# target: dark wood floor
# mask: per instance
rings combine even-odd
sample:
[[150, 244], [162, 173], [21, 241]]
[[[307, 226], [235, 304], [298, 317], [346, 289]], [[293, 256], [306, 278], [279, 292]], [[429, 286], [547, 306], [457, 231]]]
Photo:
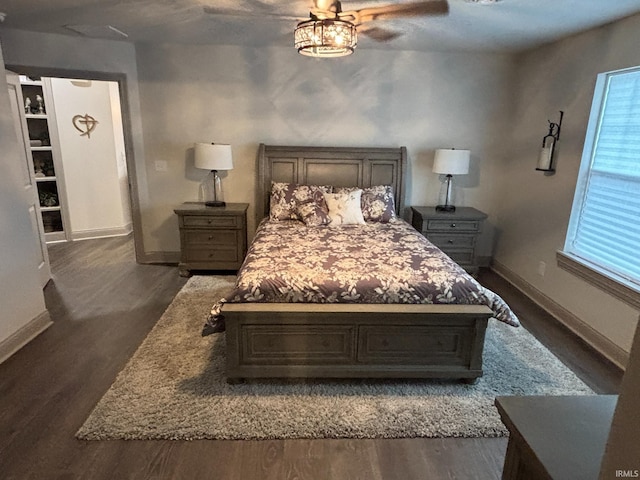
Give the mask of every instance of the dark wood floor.
[[[54, 279], [44, 291], [54, 325], [0, 366], [0, 478], [5, 480], [52, 479], [238, 479], [246, 480], [291, 479], [499, 479], [506, 447], [506, 439], [287, 440], [279, 441], [77, 441], [74, 434], [184, 283], [175, 267], [136, 265], [134, 259], [132, 241], [123, 238], [57, 244], [50, 247]], [[492, 272], [482, 272], [480, 280], [509, 301], [526, 326], [599, 393], [616, 393], [621, 377], [617, 370], [593, 354], [584, 344], [556, 325], [551, 318]]]

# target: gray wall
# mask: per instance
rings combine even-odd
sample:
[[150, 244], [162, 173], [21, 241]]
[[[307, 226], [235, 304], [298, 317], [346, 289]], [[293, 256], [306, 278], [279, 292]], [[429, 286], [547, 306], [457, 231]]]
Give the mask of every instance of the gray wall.
[[[208, 172], [193, 168], [192, 147], [194, 142], [231, 143], [236, 167], [222, 179], [227, 201], [255, 203], [256, 156], [259, 143], [293, 145], [378, 146], [408, 146], [410, 183], [406, 205], [434, 205], [438, 198], [440, 180], [431, 171], [434, 149], [444, 147], [469, 148], [472, 152], [472, 172], [459, 179], [459, 205], [473, 205], [490, 213], [497, 190], [495, 182], [496, 162], [503, 144], [495, 135], [505, 127], [512, 67], [512, 57], [495, 54], [454, 54], [360, 50], [348, 58], [321, 60], [299, 56], [293, 48], [250, 48], [227, 46], [138, 45], [136, 49], [139, 73], [146, 159], [149, 168], [159, 161], [169, 164], [166, 172], [148, 171], [150, 210], [145, 214], [151, 236], [147, 243], [152, 250], [179, 250], [177, 221], [171, 210], [183, 201], [197, 199], [199, 185]], [[253, 230], [253, 207], [249, 229]], [[490, 253], [491, 244], [482, 247]]]
[[[192, 143], [212, 141], [232, 143], [236, 168], [222, 178], [227, 200], [254, 203], [254, 181], [258, 143], [353, 146], [408, 146], [409, 158], [408, 205], [434, 205], [437, 201], [441, 180], [431, 172], [434, 149], [445, 147], [467, 148], [472, 151], [471, 174], [457, 178], [457, 204], [472, 205], [491, 214], [498, 188], [495, 182], [497, 160], [503, 156], [504, 141], [495, 134], [505, 129], [509, 107], [512, 59], [511, 55], [398, 52], [359, 50], [356, 55], [336, 61], [315, 60], [298, 55], [293, 48], [250, 48], [226, 46], [136, 45], [4, 29], [2, 35], [7, 64], [74, 70], [122, 73], [126, 74], [134, 141], [144, 251], [143, 260], [178, 260], [179, 239], [173, 207], [185, 201], [198, 199], [199, 185], [208, 173], [193, 168]], [[479, 251], [488, 257], [493, 249], [491, 217]], [[167, 171], [156, 171], [156, 161], [167, 162]], [[253, 232], [253, 207], [250, 212], [249, 232]]]
[[[519, 56], [517, 64], [511, 126], [508, 131], [509, 155], [504, 158], [498, 181], [504, 196], [494, 212], [498, 228], [495, 260], [545, 295], [582, 320], [587, 328], [629, 352], [639, 312], [556, 266], [556, 250], [563, 248], [597, 73], [640, 65], [640, 15], [630, 18], [553, 44]], [[535, 169], [542, 138], [548, 131], [547, 119], [557, 122], [559, 109], [565, 112], [557, 159], [557, 174], [547, 177]], [[542, 277], [536, 272], [540, 261], [546, 262], [546, 273]]]

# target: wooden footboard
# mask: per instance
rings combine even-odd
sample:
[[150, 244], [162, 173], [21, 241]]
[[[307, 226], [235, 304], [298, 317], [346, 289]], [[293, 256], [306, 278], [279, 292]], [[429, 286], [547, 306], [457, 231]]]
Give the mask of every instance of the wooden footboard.
[[293, 377], [355, 378], [360, 377], [385, 378], [458, 378], [472, 381], [482, 375], [482, 357], [486, 327], [492, 312], [487, 306], [450, 305], [292, 304], [248, 303], [238, 304], [228, 303], [222, 308], [226, 321], [227, 373], [228, 381], [233, 382], [248, 378]]

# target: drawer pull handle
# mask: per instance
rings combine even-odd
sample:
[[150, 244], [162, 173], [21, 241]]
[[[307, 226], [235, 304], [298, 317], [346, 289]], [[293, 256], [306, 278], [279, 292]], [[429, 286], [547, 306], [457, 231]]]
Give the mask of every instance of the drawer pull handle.
[[209, 259], [210, 258], [214, 257], [214, 253], [209, 253], [208, 257], [209, 255]]
[[209, 237], [208, 235], [208, 240], [212, 240], [213, 238], [213, 237], [211, 234]]
[[449, 244], [453, 244], [454, 242], [454, 240], [450, 239], [446, 242]]
[[455, 222], [454, 224], [453, 222], [451, 225], [451, 228], [455, 228], [456, 226]]
[[207, 222], [209, 224], [213, 223], [212, 222], [212, 219], [208, 219]]

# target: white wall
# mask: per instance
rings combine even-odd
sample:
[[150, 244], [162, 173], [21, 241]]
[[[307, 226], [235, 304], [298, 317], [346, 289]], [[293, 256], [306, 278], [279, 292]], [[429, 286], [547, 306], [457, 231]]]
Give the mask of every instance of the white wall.
[[[629, 352], [639, 312], [556, 266], [555, 252], [563, 247], [569, 218], [597, 73], [640, 65], [640, 15], [622, 21], [567, 39], [522, 55], [518, 59], [512, 120], [505, 136], [511, 147], [496, 180], [503, 193], [502, 201], [497, 204], [496, 214], [499, 233], [495, 260], [583, 321], [587, 329]], [[547, 119], [557, 121], [559, 109], [565, 112], [557, 158], [557, 173], [549, 178], [534, 170], [542, 139], [548, 130]], [[542, 277], [536, 272], [540, 261], [546, 262], [546, 273]]]
[[29, 201], [23, 188], [24, 180], [22, 172], [23, 156], [20, 152], [21, 146], [18, 140], [10, 108], [8, 89], [4, 72], [2, 45], [0, 45], [0, 69], [3, 73], [0, 77], [0, 142], [1, 148], [0, 163], [2, 172], [0, 179], [0, 344], [46, 311], [38, 270], [38, 249], [39, 238], [33, 229], [28, 211]]
[[[121, 184], [123, 144], [122, 137], [116, 141], [113, 122], [111, 82], [99, 81], [83, 82], [76, 85], [71, 79], [49, 78], [52, 92], [64, 175], [64, 185], [68, 205], [71, 236], [75, 239], [123, 234], [131, 232], [130, 214], [127, 210], [128, 204], [123, 202]], [[89, 114], [98, 122], [93, 131], [83, 136], [74, 126], [72, 120], [75, 116]], [[118, 124], [122, 135], [121, 120], [117, 119]]]
[[[179, 235], [173, 208], [184, 201], [197, 200], [199, 184], [208, 172], [193, 168], [192, 147], [195, 142], [219, 142], [232, 144], [235, 168], [222, 179], [226, 201], [250, 202], [250, 231], [253, 227], [253, 212], [258, 144], [360, 146], [408, 146], [409, 178], [407, 205], [435, 205], [441, 185], [431, 170], [434, 149], [444, 147], [469, 148], [473, 154], [471, 175], [455, 178], [463, 189], [458, 205], [471, 205], [491, 213], [498, 188], [495, 182], [498, 159], [502, 153], [510, 94], [512, 59], [506, 55], [403, 52], [360, 50], [350, 57], [330, 60], [319, 60], [301, 56], [292, 48], [250, 48], [227, 46], [138, 45], [136, 49], [138, 64], [149, 191], [149, 208], [145, 217], [153, 236], [147, 239], [152, 250], [179, 251]], [[167, 172], [156, 172], [151, 169], [156, 161], [168, 163]]]

